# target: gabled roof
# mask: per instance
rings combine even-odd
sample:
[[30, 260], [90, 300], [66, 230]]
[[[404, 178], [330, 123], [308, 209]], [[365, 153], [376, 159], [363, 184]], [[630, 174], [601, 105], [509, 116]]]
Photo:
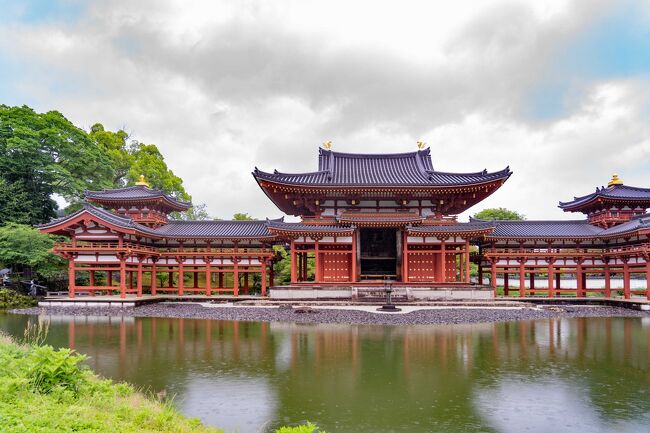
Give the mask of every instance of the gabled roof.
[[274, 223], [282, 224], [281, 219], [275, 220], [213, 221], [179, 221], [173, 220], [162, 226], [153, 228], [135, 222], [129, 217], [117, 215], [104, 209], [86, 203], [81, 209], [70, 215], [52, 220], [46, 224], [38, 225], [37, 228], [46, 230], [55, 227], [67, 221], [72, 221], [84, 213], [88, 213], [113, 226], [155, 238], [163, 238], [180, 239], [185, 238], [234, 239], [255, 239], [274, 238], [268, 229], [269, 224]]
[[628, 202], [633, 205], [640, 205], [643, 207], [650, 205], [650, 189], [629, 186], [621, 184], [615, 184], [607, 187], [597, 188], [593, 193], [578, 197], [574, 197], [574, 200], [566, 202], [559, 202], [559, 207], [565, 211], [577, 211], [598, 200], [622, 202]]
[[168, 206], [174, 210], [181, 211], [189, 209], [193, 204], [189, 202], [182, 202], [158, 189], [154, 189], [141, 185], [137, 185], [128, 187], [116, 189], [108, 189], [100, 191], [86, 191], [85, 196], [87, 200], [99, 203], [112, 203], [123, 202], [127, 203], [163, 200]]
[[471, 173], [452, 173], [437, 171], [433, 169], [430, 152], [430, 148], [413, 152], [389, 154], [359, 154], [336, 152], [319, 147], [319, 171], [303, 173], [281, 173], [276, 170], [272, 173], [264, 172], [256, 168], [252, 175], [258, 180], [265, 180], [288, 185], [323, 186], [355, 186], [359, 185], [374, 186], [410, 186], [443, 187], [475, 185], [497, 180], [506, 180], [512, 173], [508, 167], [500, 171], [489, 173], [485, 170]]
[[133, 229], [140, 228], [146, 230], [152, 230], [147, 227], [140, 224], [136, 223], [129, 217], [121, 216], [101, 208], [85, 203], [82, 208], [69, 215], [53, 219], [46, 223], [35, 226], [39, 228], [45, 229], [59, 225], [66, 221], [75, 219], [78, 216], [86, 212], [110, 224], [126, 229]]

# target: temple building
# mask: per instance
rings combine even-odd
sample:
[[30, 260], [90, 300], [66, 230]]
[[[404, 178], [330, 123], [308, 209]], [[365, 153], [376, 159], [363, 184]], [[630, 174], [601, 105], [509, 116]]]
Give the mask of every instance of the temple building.
[[[497, 296], [497, 285], [502, 285], [504, 294], [557, 296], [566, 294], [584, 296], [592, 292], [612, 297], [611, 276], [623, 276], [623, 296], [650, 295], [650, 290], [631, 289], [630, 276], [641, 273], [650, 286], [649, 242], [650, 226], [650, 190], [626, 186], [616, 175], [607, 187], [559, 205], [566, 212], [583, 212], [587, 219], [568, 221], [457, 221], [457, 216], [495, 192], [513, 174], [508, 167], [492, 172], [453, 173], [434, 170], [430, 150], [419, 143], [419, 151], [393, 154], [357, 154], [334, 152], [327, 146], [319, 149], [317, 171], [302, 173], [265, 172], [256, 168], [252, 174], [262, 190], [282, 213], [300, 218], [298, 222], [285, 222], [284, 218], [252, 221], [182, 221], [168, 218], [170, 213], [187, 211], [191, 205], [152, 188], [142, 179], [135, 186], [119, 189], [87, 192], [84, 207], [73, 214], [40, 226], [42, 232], [67, 236], [69, 241], [56, 244], [54, 251], [69, 260], [70, 297], [80, 293], [158, 294], [163, 293], [210, 295], [214, 293], [248, 294], [255, 283], [262, 296], [332, 298], [354, 296], [355, 288], [372, 287], [391, 281], [392, 286], [408, 288], [411, 297], [420, 298]], [[279, 286], [274, 285], [273, 264], [281, 258], [276, 246], [283, 247], [291, 257], [290, 283]], [[577, 287], [562, 287], [561, 275], [575, 275]], [[587, 275], [603, 277], [605, 287], [589, 287]], [[470, 279], [470, 262], [478, 264], [479, 281]]]

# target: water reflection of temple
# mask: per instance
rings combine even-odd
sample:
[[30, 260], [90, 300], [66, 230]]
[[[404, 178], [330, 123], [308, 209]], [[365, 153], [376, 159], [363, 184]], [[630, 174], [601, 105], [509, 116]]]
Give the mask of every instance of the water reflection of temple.
[[[179, 394], [179, 401], [199, 401], [197, 394], [210, 396], [203, 404], [207, 421], [219, 424], [223, 418], [211, 419], [210, 405], [221, 407], [234, 399], [243, 402], [237, 407], [246, 410], [253, 402], [265, 416], [277, 420], [316, 420], [329, 431], [342, 431], [344, 426], [355, 426], [356, 431], [390, 430], [395, 431], [482, 431], [486, 424], [485, 402], [495, 395], [514, 400], [531, 398], [526, 383], [541, 393], [551, 385], [580, 396], [581, 407], [610, 420], [632, 419], [650, 413], [650, 400], [643, 398], [650, 384], [650, 320], [612, 318], [564, 319], [444, 326], [389, 326], [307, 325], [280, 323], [113, 317], [51, 317], [53, 338], [61, 345], [69, 345], [91, 356], [90, 365], [104, 375]], [[356, 428], [364, 422], [367, 428]]]

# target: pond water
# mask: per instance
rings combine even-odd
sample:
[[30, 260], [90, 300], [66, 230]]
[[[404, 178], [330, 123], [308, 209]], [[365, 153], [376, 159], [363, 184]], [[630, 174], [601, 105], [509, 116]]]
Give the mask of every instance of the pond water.
[[0, 314], [0, 330], [20, 338], [28, 321], [50, 320], [48, 342], [56, 346], [68, 346], [90, 356], [89, 365], [102, 375], [158, 392], [164, 391], [184, 413], [225, 429], [245, 433], [272, 431], [273, 427], [313, 420], [329, 433], [428, 432], [650, 432], [650, 318], [610, 318], [560, 319], [489, 324], [418, 326], [304, 325], [284, 323], [242, 322], [179, 319], [112, 317], [25, 316]]

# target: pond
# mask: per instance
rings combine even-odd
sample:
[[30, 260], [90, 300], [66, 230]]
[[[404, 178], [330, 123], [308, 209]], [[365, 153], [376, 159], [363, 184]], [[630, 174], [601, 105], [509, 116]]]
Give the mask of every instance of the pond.
[[68, 346], [90, 356], [89, 365], [103, 376], [126, 381], [148, 390], [165, 393], [186, 414], [230, 431], [246, 433], [269, 431], [280, 425], [312, 420], [329, 433], [424, 432], [647, 432], [650, 425], [650, 318], [578, 318], [462, 325], [406, 326], [320, 325], [180, 319], [113, 317], [28, 316], [0, 314], [0, 330], [20, 338], [28, 321], [50, 320], [48, 342], [55, 346]]

